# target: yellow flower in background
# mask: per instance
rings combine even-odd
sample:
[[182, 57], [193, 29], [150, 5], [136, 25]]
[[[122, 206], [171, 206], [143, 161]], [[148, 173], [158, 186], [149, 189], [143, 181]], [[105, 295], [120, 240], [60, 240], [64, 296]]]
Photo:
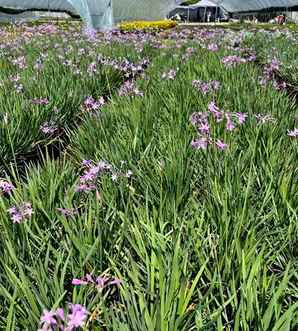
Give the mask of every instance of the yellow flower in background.
[[170, 20], [162, 20], [160, 21], [139, 21], [123, 22], [118, 25], [119, 29], [124, 31], [141, 30], [146, 30], [155, 29], [162, 30], [169, 29], [173, 28], [177, 26], [177, 22]]

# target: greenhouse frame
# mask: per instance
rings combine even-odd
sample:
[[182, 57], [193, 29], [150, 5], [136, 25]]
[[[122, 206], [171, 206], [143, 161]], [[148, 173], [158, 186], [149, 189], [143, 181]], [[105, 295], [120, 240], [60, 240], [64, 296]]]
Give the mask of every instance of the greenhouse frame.
[[[0, 10], [11, 11], [12, 16], [19, 13], [32, 11], [65, 12], [72, 15], [78, 15], [84, 20], [89, 27], [98, 28], [109, 28], [113, 27], [114, 23], [126, 20], [145, 20], [162, 19], [166, 18], [168, 13], [183, 1], [179, 0], [86, 0], [0, 0]], [[298, 0], [209, 0], [227, 12], [232, 13], [243, 13], [267, 11], [291, 11], [298, 10]]]
[[0, 0], [0, 8], [14, 10], [18, 12], [23, 11], [33, 11], [33, 10], [66, 12], [79, 15], [90, 27], [99, 28], [108, 28], [113, 26], [114, 22], [130, 19], [162, 19], [166, 17], [167, 13], [179, 3], [179, 0], [96, 0]]
[[270, 11], [274, 11], [278, 10], [282, 11], [294, 11], [298, 10], [298, 0], [241, 0], [211, 0], [219, 6], [220, 6], [225, 10], [230, 13], [246, 13], [251, 12]]

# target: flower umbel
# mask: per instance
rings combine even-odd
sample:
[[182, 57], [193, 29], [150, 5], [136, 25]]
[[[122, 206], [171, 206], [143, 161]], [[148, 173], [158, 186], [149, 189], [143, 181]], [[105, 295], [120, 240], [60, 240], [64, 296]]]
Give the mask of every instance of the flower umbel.
[[8, 182], [4, 180], [0, 180], [0, 195], [1, 193], [3, 194], [7, 194], [11, 193], [14, 189], [15, 188], [14, 185], [9, 182]]
[[32, 204], [28, 202], [24, 202], [18, 206], [14, 206], [9, 209], [8, 211], [13, 222], [14, 223], [21, 223], [26, 220], [31, 218], [33, 211], [31, 205]]
[[298, 136], [298, 128], [294, 128], [293, 130], [288, 130], [287, 136], [288, 134], [288, 136], [297, 138]]

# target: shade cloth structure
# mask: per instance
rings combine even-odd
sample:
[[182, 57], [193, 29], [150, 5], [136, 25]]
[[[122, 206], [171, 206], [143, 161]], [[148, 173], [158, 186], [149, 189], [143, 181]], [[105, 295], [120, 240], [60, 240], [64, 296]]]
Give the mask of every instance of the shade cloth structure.
[[77, 14], [91, 27], [101, 27], [110, 26], [112, 23], [112, 4], [111, 0], [0, 0], [0, 6], [4, 8], [19, 10], [38, 10], [61, 11], [65, 11], [70, 13]]
[[119, 21], [130, 19], [144, 19], [148, 20], [165, 18], [168, 12], [176, 6], [180, 1], [178, 0], [0, 0], [0, 7], [18, 10], [34, 10], [64, 11], [77, 14], [91, 27], [98, 28], [108, 28], [113, 26], [114, 20]]
[[194, 4], [187, 7], [193, 8], [202, 7], [215, 7], [219, 6], [215, 3], [209, 0], [201, 0]]
[[166, 18], [167, 14], [179, 4], [183, 1], [179, 0], [113, 0], [113, 8], [114, 18], [116, 22], [126, 20], [150, 20], [161, 19]]
[[277, 9], [284, 10], [298, 10], [298, 0], [213, 0], [211, 1], [220, 6], [230, 13], [253, 12], [268, 10], [279, 10]]
[[176, 6], [174, 10], [169, 13], [169, 17], [174, 17], [176, 14], [183, 18], [189, 22], [207, 22], [209, 17], [209, 21], [215, 21], [216, 19], [220, 19], [224, 17], [224, 11], [215, 3], [209, 0], [201, 0], [194, 4], [186, 6], [184, 5]]

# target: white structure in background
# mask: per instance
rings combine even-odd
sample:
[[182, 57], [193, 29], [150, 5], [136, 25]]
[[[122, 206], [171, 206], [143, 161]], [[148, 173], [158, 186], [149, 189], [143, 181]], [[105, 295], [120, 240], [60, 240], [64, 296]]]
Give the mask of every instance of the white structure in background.
[[192, 5], [186, 6], [181, 5], [175, 7], [175, 9], [171, 12], [169, 16], [176, 17], [179, 15], [184, 21], [193, 22], [206, 22], [215, 21], [221, 19], [227, 18], [227, 16], [220, 6], [219, 6], [211, 0], [202, 0]]
[[292, 10], [292, 12], [288, 12], [287, 15], [288, 19], [293, 22], [298, 23], [298, 11], [293, 12]]
[[117, 22], [125, 20], [149, 20], [164, 19], [171, 10], [181, 3], [182, 0], [113, 0], [113, 12], [115, 21]]
[[79, 15], [90, 27], [101, 28], [111, 28], [114, 24], [114, 18], [118, 21], [130, 19], [145, 19], [149, 20], [154, 19], [162, 19], [166, 17], [167, 13], [177, 5], [180, 1], [178, 0], [0, 0], [0, 7], [22, 11], [38, 10], [51, 11], [65, 11]]
[[212, 0], [212, 2], [216, 3], [227, 11], [231, 13], [257, 12], [258, 11], [273, 9], [276, 10], [280, 9], [284, 11], [293, 11], [298, 10], [298, 0]]

